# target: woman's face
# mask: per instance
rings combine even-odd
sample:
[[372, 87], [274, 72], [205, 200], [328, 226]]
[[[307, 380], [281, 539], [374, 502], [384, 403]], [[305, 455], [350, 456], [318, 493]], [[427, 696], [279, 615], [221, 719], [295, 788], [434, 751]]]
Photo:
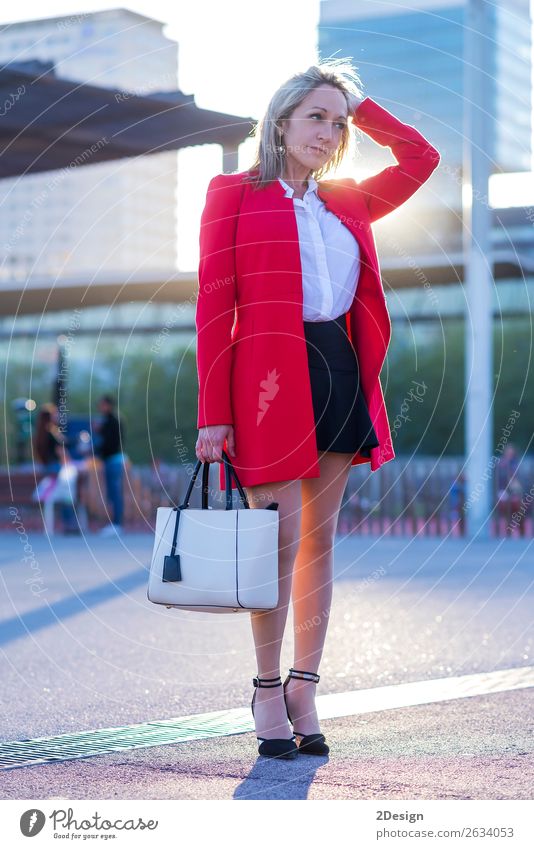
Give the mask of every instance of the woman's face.
[[348, 120], [347, 116], [348, 112], [347, 102], [342, 92], [337, 88], [324, 84], [313, 90], [293, 112], [290, 118], [279, 122], [283, 135], [287, 159], [292, 161], [291, 165], [297, 165], [310, 171], [319, 169], [332, 157], [339, 145]]

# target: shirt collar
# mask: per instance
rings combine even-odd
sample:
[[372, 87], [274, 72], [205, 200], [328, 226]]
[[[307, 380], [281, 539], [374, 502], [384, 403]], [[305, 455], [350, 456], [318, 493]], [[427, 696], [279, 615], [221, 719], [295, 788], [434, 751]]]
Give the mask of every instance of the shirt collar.
[[[308, 187], [305, 193], [304, 197], [310, 193], [316, 191], [318, 184], [313, 177], [309, 176], [308, 179]], [[280, 183], [285, 189], [285, 197], [289, 197], [292, 198], [294, 194], [294, 189], [286, 183], [283, 179], [279, 177], [278, 179]]]

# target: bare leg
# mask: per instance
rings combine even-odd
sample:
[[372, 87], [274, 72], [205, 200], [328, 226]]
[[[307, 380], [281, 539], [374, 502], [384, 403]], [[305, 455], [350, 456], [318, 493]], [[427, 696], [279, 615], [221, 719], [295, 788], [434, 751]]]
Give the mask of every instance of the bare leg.
[[[294, 668], [307, 671], [318, 672], [329, 620], [332, 592], [333, 564], [333, 547], [341, 503], [351, 467], [352, 454], [325, 452], [319, 454], [320, 478], [302, 480], [302, 515], [301, 540], [294, 568], [292, 583], [294, 626]], [[316, 687], [315, 682], [291, 678], [286, 688], [287, 705], [295, 727], [302, 734], [317, 733], [320, 729], [314, 703]]]
[[[265, 508], [270, 500], [278, 502], [279, 522], [279, 602], [277, 607], [270, 611], [250, 614], [257, 661], [257, 673], [259, 677], [273, 678], [280, 675], [280, 656], [291, 591], [291, 575], [299, 544], [301, 509], [301, 480], [271, 483], [252, 487], [244, 487], [251, 507]], [[254, 708], [257, 735], [267, 739], [278, 738], [288, 739], [293, 735], [287, 719], [282, 687], [257, 687]]]

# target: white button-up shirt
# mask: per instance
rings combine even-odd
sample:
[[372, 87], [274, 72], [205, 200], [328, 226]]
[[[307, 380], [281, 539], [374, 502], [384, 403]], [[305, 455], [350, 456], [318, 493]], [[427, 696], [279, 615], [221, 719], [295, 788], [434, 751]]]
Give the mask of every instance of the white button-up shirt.
[[[307, 321], [323, 321], [335, 319], [350, 309], [356, 289], [360, 270], [360, 254], [358, 241], [336, 215], [327, 209], [317, 193], [317, 182], [310, 176], [308, 180], [308, 188], [303, 198], [293, 198], [298, 230], [302, 271], [303, 299], [303, 319]], [[293, 197], [295, 190], [279, 177], [280, 184], [286, 189], [285, 197]]]

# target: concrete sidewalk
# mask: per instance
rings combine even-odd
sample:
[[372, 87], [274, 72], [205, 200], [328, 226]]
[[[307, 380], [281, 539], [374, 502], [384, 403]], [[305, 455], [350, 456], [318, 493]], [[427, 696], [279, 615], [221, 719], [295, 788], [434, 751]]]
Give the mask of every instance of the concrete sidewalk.
[[[218, 616], [166, 610], [147, 601], [146, 584], [152, 537], [130, 534], [119, 540], [56, 538], [52, 541], [32, 532], [28, 537], [42, 580], [42, 593], [33, 595], [29, 581], [35, 573], [16, 535], [2, 535], [1, 569], [4, 588], [0, 640], [3, 649], [0, 670], [9, 709], [4, 712], [1, 740], [9, 741], [155, 721], [196, 713], [249, 706], [255, 665], [249, 616]], [[530, 799], [533, 781], [533, 687], [322, 720], [321, 725], [331, 748], [328, 759], [301, 755], [295, 762], [258, 759], [255, 735], [249, 732], [10, 770], [0, 773], [0, 797], [6, 799], [58, 798], [191, 799], [265, 798], [392, 799]], [[532, 666], [532, 588], [534, 573], [529, 541], [517, 540], [471, 543], [461, 540], [349, 538], [336, 540], [334, 602], [320, 673], [319, 695]], [[282, 671], [292, 664], [291, 613], [283, 646]]]

